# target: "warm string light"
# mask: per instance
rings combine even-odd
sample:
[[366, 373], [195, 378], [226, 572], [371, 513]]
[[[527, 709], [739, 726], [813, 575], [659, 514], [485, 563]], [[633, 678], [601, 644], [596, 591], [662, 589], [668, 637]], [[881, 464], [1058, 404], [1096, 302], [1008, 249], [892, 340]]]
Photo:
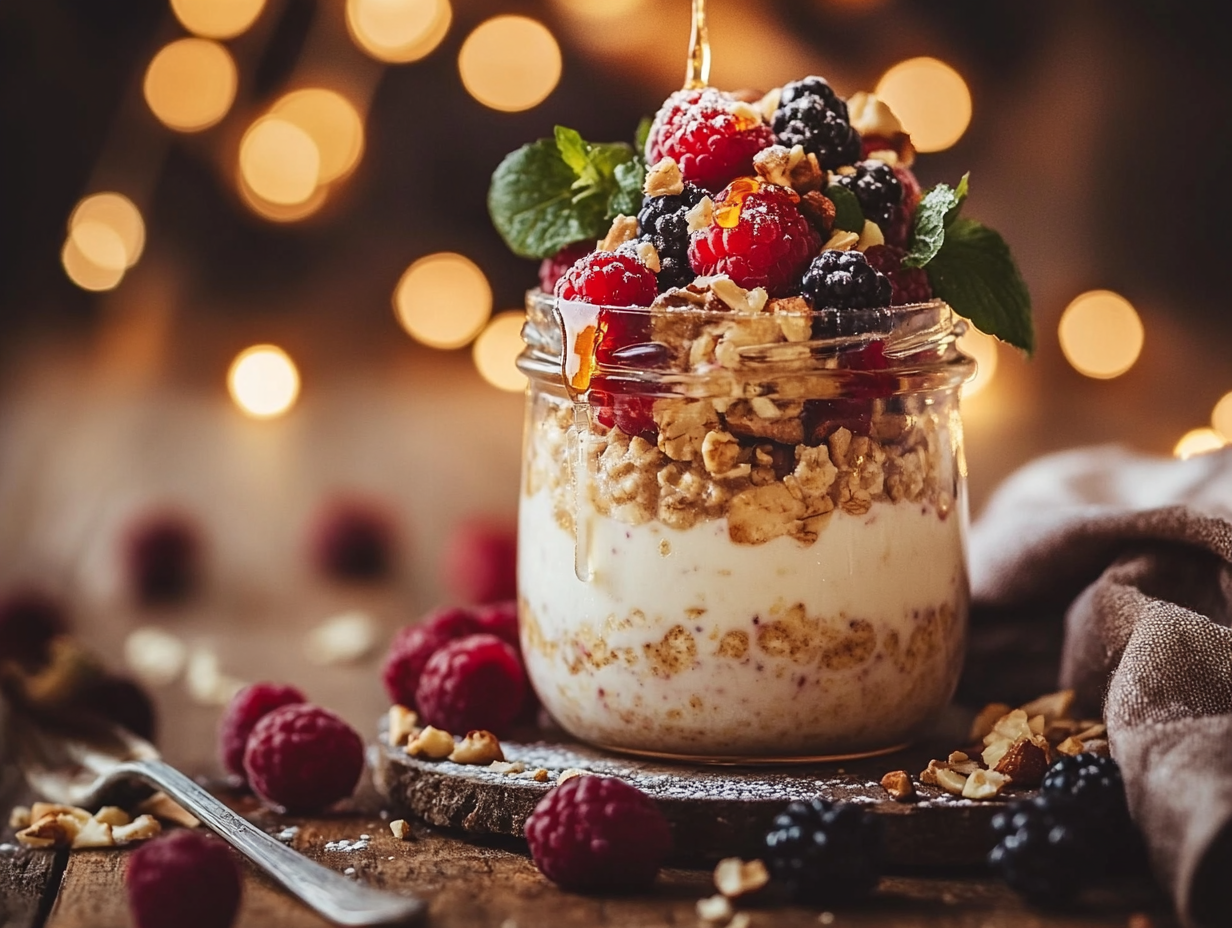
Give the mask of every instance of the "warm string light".
[[500, 15], [485, 21], [468, 36], [459, 52], [458, 67], [465, 89], [479, 102], [493, 109], [509, 112], [523, 111], [538, 105], [554, 90], [561, 76], [562, 60], [560, 49], [551, 32], [537, 20], [515, 15]]
[[591, 19], [602, 20], [608, 20], [628, 15], [641, 9], [647, 4], [647, 0], [603, 0], [599, 3], [594, 0], [556, 0], [557, 5], [571, 13]]
[[186, 30], [204, 38], [217, 39], [231, 39], [248, 30], [265, 7], [265, 0], [169, 0], [172, 11]]
[[87, 196], [75, 207], [68, 221], [68, 234], [61, 253], [61, 260], [66, 273], [73, 282], [84, 289], [97, 292], [113, 289], [120, 283], [126, 270], [137, 262], [144, 248], [145, 235], [144, 224], [140, 212], [130, 199], [118, 193], [106, 192]]
[[214, 41], [198, 38], [184, 38], [164, 46], [152, 59], [145, 74], [143, 89], [147, 104], [158, 119], [170, 128], [184, 132], [200, 131], [216, 124], [227, 114], [234, 100], [238, 82], [238, 74], [233, 58], [223, 46]]
[[944, 62], [927, 56], [907, 60], [893, 66], [883, 75], [876, 86], [875, 95], [889, 106], [910, 136], [914, 147], [921, 152], [937, 152], [953, 146], [964, 134], [972, 118], [972, 98], [967, 84], [960, 74]]
[[1178, 442], [1174, 449], [1174, 456], [1181, 459], [1187, 459], [1202, 454], [1217, 450], [1225, 446], [1227, 442], [1221, 434], [1210, 428], [1197, 428], [1186, 433]]
[[998, 358], [998, 340], [970, 326], [965, 334], [958, 339], [958, 348], [976, 361], [976, 376], [962, 387], [962, 394], [964, 398], [972, 397], [986, 388], [993, 378], [997, 368]]
[[227, 378], [228, 389], [233, 400], [242, 411], [253, 418], [268, 419], [283, 415], [295, 404], [300, 391], [300, 380], [297, 368], [287, 353], [275, 345], [264, 344], [250, 347], [241, 352], [231, 364]]
[[1109, 290], [1094, 290], [1079, 295], [1064, 310], [1058, 328], [1060, 345], [1067, 360], [1078, 372], [1095, 379], [1111, 379], [1126, 373], [1138, 359], [1144, 343], [1144, 328], [1136, 309], [1123, 297]]
[[1213, 409], [1211, 420], [1213, 429], [1228, 441], [1232, 442], [1232, 392], [1228, 392], [1218, 401]]
[[523, 391], [527, 382], [526, 376], [516, 367], [516, 360], [524, 345], [521, 333], [526, 317], [523, 311], [508, 311], [495, 315], [476, 339], [472, 347], [473, 360], [478, 371], [487, 382], [498, 389], [514, 392]]
[[393, 299], [396, 314], [403, 328], [416, 340], [431, 347], [443, 349], [459, 348], [467, 344], [480, 332], [491, 315], [492, 293], [486, 277], [479, 267], [462, 255], [447, 252], [430, 255], [415, 261], [402, 276], [396, 287]]
[[275, 205], [293, 206], [307, 202], [316, 190], [321, 167], [321, 155], [316, 143], [306, 131], [286, 120], [272, 115], [257, 120], [245, 134], [240, 144], [239, 157], [240, 172], [244, 182], [255, 195]]
[[321, 88], [304, 88], [287, 94], [278, 100], [271, 109], [271, 114], [290, 123], [305, 132], [316, 146], [319, 156], [319, 166], [316, 185], [325, 185], [344, 178], [352, 172], [360, 160], [364, 147], [364, 129], [363, 120], [354, 104], [337, 91]]
[[423, 58], [435, 49], [445, 37], [452, 22], [452, 10], [448, 0], [346, 0], [346, 21], [351, 37], [360, 48], [377, 60], [395, 64], [411, 62]]

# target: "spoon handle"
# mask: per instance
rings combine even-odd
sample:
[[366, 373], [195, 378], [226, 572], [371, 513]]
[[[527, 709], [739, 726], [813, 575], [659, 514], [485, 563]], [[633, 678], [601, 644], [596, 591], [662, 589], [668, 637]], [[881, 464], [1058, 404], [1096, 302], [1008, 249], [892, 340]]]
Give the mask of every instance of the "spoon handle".
[[343, 926], [372, 926], [406, 924], [422, 917], [428, 908], [422, 900], [370, 888], [310, 860], [261, 830], [218, 800], [190, 778], [161, 760], [141, 760], [119, 764], [107, 779], [112, 781], [138, 777], [162, 790], [279, 883], [294, 896], [326, 919]]

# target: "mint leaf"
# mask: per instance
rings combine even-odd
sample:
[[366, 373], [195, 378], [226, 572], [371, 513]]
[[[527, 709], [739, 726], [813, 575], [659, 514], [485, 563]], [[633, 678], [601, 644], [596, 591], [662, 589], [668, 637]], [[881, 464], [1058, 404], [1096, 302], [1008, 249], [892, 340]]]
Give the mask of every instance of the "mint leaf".
[[834, 184], [826, 187], [825, 196], [834, 203], [836, 212], [834, 223], [834, 228], [857, 233], [862, 233], [864, 225], [864, 216], [859, 202], [854, 193], [844, 186]]
[[914, 215], [912, 236], [907, 252], [902, 261], [903, 267], [923, 267], [933, 260], [943, 245], [947, 229], [957, 218], [968, 191], [968, 175], [964, 175], [956, 189], [952, 189], [946, 184], [938, 184], [925, 193], [918, 204]]
[[925, 269], [935, 296], [946, 301], [956, 312], [969, 319], [980, 330], [1018, 347], [1029, 355], [1034, 349], [1034, 337], [1029, 292], [1006, 243], [998, 233], [971, 219], [958, 218], [945, 230], [943, 243]]
[[647, 142], [653, 122], [652, 118], [648, 116], [644, 116], [640, 121], [637, 127], [634, 137], [634, 147], [636, 152], [641, 156], [645, 151]]
[[554, 130], [556, 146], [564, 163], [579, 177], [583, 175], [588, 165], [587, 145], [577, 131], [558, 125]]
[[643, 200], [643, 188], [645, 181], [646, 171], [644, 163], [640, 157], [634, 157], [633, 159], [617, 165], [614, 171], [617, 189], [609, 201], [607, 218], [613, 218], [619, 214], [636, 217], [641, 208]]

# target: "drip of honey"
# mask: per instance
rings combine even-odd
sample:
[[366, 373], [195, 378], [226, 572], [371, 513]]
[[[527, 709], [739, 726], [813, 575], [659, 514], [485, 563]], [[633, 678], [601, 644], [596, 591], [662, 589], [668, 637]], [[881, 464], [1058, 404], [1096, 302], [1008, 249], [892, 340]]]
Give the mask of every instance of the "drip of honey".
[[731, 182], [724, 197], [714, 207], [714, 220], [721, 228], [730, 229], [736, 227], [740, 219], [742, 208], [746, 197], [760, 189], [761, 183], [757, 178], [749, 177], [741, 177]]
[[560, 319], [564, 345], [562, 372], [566, 387], [575, 401], [588, 390], [597, 366], [596, 353], [601, 336], [598, 315], [598, 307], [583, 303], [557, 302], [557, 309]]
[[705, 0], [692, 0], [692, 27], [690, 39], [690, 47], [684, 89], [689, 90], [701, 89], [708, 86], [710, 67], [710, 48], [706, 18]]

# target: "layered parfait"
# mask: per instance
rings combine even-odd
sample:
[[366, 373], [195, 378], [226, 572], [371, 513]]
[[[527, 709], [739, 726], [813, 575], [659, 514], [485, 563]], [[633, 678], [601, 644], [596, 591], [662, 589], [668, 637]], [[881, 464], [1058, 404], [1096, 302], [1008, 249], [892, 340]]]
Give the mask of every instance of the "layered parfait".
[[520, 514], [518, 570], [521, 636], [528, 673], [544, 705], [567, 731], [600, 745], [654, 754], [730, 760], [846, 755], [894, 748], [913, 737], [951, 698], [961, 664], [967, 612], [965, 467], [957, 399], [974, 366], [956, 347], [956, 338], [971, 323], [1030, 350], [1027, 292], [1000, 236], [961, 214], [968, 181], [920, 190], [910, 140], [886, 105], [868, 93], [844, 101], [822, 77], [810, 76], [756, 98], [699, 86], [672, 94], [633, 145], [587, 143], [567, 128], [509, 155], [494, 175], [490, 204], [497, 227], [518, 253], [543, 258], [540, 289], [530, 293], [523, 368], [530, 377]]

